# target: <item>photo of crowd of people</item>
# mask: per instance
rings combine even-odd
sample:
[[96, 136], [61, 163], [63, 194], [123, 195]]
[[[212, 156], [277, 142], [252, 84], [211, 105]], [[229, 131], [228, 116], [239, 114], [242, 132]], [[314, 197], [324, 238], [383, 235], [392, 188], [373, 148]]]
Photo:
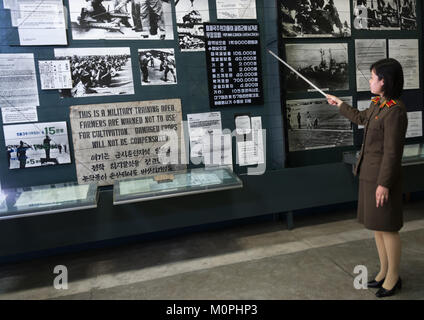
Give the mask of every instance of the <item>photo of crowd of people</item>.
[[208, 0], [175, 0], [176, 12], [176, 16], [179, 44], [181, 51], [205, 51], [205, 41], [203, 23], [205, 22], [209, 22], [209, 9]]
[[279, 0], [280, 12], [281, 18], [282, 36], [287, 38], [304, 37], [350, 37], [351, 33], [350, 0]]
[[164, 85], [177, 84], [177, 76], [174, 49], [139, 49], [138, 52], [141, 76], [141, 82], [142, 86], [151, 85]]
[[117, 39], [174, 40], [173, 30], [172, 13], [170, 0], [73, 0], [69, 1], [72, 30], [73, 39], [79, 40], [98, 39]]
[[77, 48], [73, 49], [55, 49], [55, 58], [62, 60], [70, 60], [72, 77], [73, 89], [61, 89], [61, 97], [68, 97], [100, 96], [113, 95], [123, 95], [134, 94], [132, 68], [129, 48]]
[[416, 0], [356, 0], [354, 3], [354, 16], [358, 18], [358, 23], [355, 24], [355, 28], [359, 29], [378, 30], [417, 30], [416, 4]]

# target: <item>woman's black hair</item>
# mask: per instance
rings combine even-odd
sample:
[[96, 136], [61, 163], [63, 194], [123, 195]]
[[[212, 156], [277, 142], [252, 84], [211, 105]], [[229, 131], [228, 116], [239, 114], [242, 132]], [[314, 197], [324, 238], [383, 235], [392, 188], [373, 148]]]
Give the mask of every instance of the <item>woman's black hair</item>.
[[402, 94], [403, 90], [404, 82], [404, 77], [403, 70], [401, 64], [396, 60], [391, 58], [379, 60], [370, 66], [370, 71], [374, 71], [378, 78], [380, 80], [384, 79], [384, 83], [383, 90], [385, 98], [390, 99], [399, 99]]

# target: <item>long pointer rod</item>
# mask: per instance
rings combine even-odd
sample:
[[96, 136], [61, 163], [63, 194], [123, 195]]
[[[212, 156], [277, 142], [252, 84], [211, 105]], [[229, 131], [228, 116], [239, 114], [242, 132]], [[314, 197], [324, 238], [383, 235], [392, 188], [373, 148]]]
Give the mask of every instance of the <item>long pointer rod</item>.
[[301, 74], [296, 70], [288, 64], [273, 52], [270, 50], [267, 51], [272, 55], [278, 60], [295, 73], [305, 81], [311, 86], [314, 88], [325, 97], [327, 98], [327, 94], [326, 94], [320, 89], [310, 81]]

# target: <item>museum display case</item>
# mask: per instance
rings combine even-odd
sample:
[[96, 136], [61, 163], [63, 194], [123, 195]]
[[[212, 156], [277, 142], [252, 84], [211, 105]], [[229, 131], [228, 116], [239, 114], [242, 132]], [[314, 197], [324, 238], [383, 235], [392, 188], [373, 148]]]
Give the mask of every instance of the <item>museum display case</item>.
[[164, 198], [168, 198], [194, 194], [242, 188], [244, 183], [227, 167], [213, 169], [207, 169], [201, 168], [188, 170], [160, 176], [126, 180], [115, 181], [114, 190], [113, 201], [115, 205], [159, 199]]
[[[413, 165], [424, 164], [424, 144], [411, 144], [409, 145], [405, 145], [403, 155], [402, 162], [402, 166], [409, 166]], [[348, 164], [355, 165], [359, 156], [359, 151], [351, 151], [343, 153], [343, 161]]]
[[97, 184], [78, 185], [75, 181], [70, 183], [66, 183], [47, 185], [2, 190], [0, 194], [0, 220], [11, 219], [39, 215], [49, 214], [96, 208], [98, 197]]

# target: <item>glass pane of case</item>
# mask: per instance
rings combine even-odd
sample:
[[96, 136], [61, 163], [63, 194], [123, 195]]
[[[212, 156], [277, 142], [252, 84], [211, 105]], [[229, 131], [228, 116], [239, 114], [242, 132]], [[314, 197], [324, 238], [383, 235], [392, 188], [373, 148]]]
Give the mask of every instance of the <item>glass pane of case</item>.
[[0, 198], [0, 219], [6, 219], [45, 214], [94, 208], [97, 207], [97, 184], [78, 185], [75, 181], [70, 183], [66, 183], [11, 189], [5, 189], [1, 191]]
[[[411, 165], [420, 164], [424, 163], [424, 144], [412, 144], [404, 146], [404, 151], [402, 161], [403, 166]], [[345, 163], [355, 165], [359, 156], [359, 151], [351, 151], [343, 153], [343, 160]]]
[[158, 199], [200, 193], [216, 191], [239, 188], [243, 186], [242, 182], [229, 168], [207, 169], [202, 168], [198, 169], [193, 169], [182, 172], [175, 172], [168, 174], [169, 180], [158, 180], [151, 176], [138, 179], [115, 181], [114, 188], [114, 204], [120, 204]]

